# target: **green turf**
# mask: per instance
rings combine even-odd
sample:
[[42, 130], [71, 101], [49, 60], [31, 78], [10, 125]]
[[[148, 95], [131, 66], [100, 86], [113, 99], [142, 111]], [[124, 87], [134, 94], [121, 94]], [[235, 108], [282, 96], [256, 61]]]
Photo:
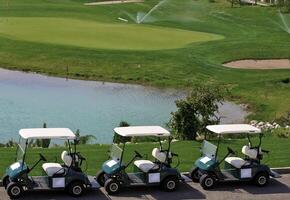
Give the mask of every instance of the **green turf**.
[[82, 47], [98, 49], [111, 49], [134, 50], [148, 50], [169, 49], [180, 48], [192, 43], [209, 41], [218, 39], [222, 39], [222, 36], [199, 32], [189, 31], [178, 29], [144, 25], [142, 24], [120, 24], [97, 23], [93, 21], [59, 18], [41, 18], [37, 17], [21, 18], [2, 18], [0, 20], [0, 34], [4, 37], [12, 39], [33, 42]]
[[[290, 156], [286, 153], [290, 151], [289, 139], [282, 139], [268, 135], [263, 139], [262, 148], [270, 151], [269, 156], [265, 155], [263, 161], [263, 163], [267, 164], [272, 167], [285, 167], [290, 165]], [[200, 151], [201, 143], [190, 141], [180, 141], [172, 143], [172, 152], [179, 154], [180, 162], [178, 169], [182, 171], [189, 171], [192, 166], [194, 161], [200, 156]], [[108, 155], [109, 145], [82, 145], [77, 148], [87, 159], [88, 164], [87, 173], [93, 175], [101, 168], [102, 163], [108, 159]], [[38, 153], [42, 153], [48, 160], [48, 162], [61, 162], [60, 155], [64, 148], [60, 148], [39, 149], [35, 148], [33, 149], [29, 149], [27, 157], [27, 164], [31, 166], [39, 159]], [[158, 147], [158, 143], [148, 143], [144, 144], [127, 144], [126, 148], [125, 161], [129, 161], [132, 157], [134, 150], [136, 150], [146, 157], [152, 160], [151, 152], [154, 147]], [[221, 145], [220, 158], [222, 158], [225, 154], [228, 146], [237, 152], [237, 156], [244, 157], [241, 153], [242, 146], [248, 143], [247, 139], [234, 139], [230, 140], [224, 140]], [[0, 175], [4, 173], [6, 167], [15, 161], [15, 148], [0, 148], [0, 156], [2, 159], [0, 163]], [[35, 175], [43, 173], [40, 164], [33, 173]], [[257, 145], [258, 143], [258, 138], [254, 138], [253, 143]], [[177, 160], [174, 161], [173, 166], [177, 165]], [[132, 170], [134, 166], [130, 166], [128, 170]]]
[[[84, 0], [29, 0], [25, 1], [17, 0], [10, 1], [0, 0], [0, 19], [17, 19], [21, 21], [20, 25], [13, 24], [9, 25], [12, 31], [0, 30], [10, 36], [0, 36], [0, 66], [12, 69], [31, 71], [65, 77], [66, 73], [66, 66], [69, 66], [69, 77], [81, 79], [136, 83], [163, 87], [186, 88], [197, 82], [210, 82], [227, 85], [232, 89], [234, 99], [240, 102], [249, 103], [253, 112], [249, 118], [271, 120], [280, 116], [290, 109], [290, 84], [284, 84], [280, 81], [290, 76], [290, 70], [253, 70], [231, 69], [223, 67], [222, 63], [236, 59], [253, 58], [290, 58], [290, 35], [285, 31], [285, 27], [275, 7], [244, 6], [231, 9], [227, 0], [217, 0], [215, 4], [204, 0], [193, 1], [189, 0], [169, 0], [164, 3], [150, 15], [144, 24], [138, 25], [134, 21], [138, 12], [147, 13], [159, 0], [147, 0], [143, 3], [118, 5], [90, 6], [83, 6]], [[225, 39], [203, 42], [191, 42], [199, 32], [220, 35]], [[89, 31], [101, 25], [105, 27], [113, 26], [114, 31], [110, 31], [105, 34], [101, 34], [105, 29], [93, 33]], [[24, 21], [31, 20], [38, 25], [39, 20], [48, 19], [36, 27], [26, 29]], [[125, 27], [126, 34], [117, 35], [116, 27]], [[90, 39], [95, 33], [105, 40]], [[177, 41], [172, 35], [186, 35], [186, 37], [177, 37], [182, 41]], [[129, 19], [128, 23], [120, 21], [118, 17]], [[284, 14], [285, 19], [289, 25], [289, 14]], [[50, 28], [65, 23], [56, 30]], [[82, 31], [78, 27], [82, 24], [86, 24]], [[148, 36], [141, 30], [149, 30]], [[164, 33], [150, 35], [155, 32]], [[144, 37], [139, 37], [140, 31]], [[124, 37], [129, 39], [123, 42]], [[191, 34], [196, 35], [191, 38]]]

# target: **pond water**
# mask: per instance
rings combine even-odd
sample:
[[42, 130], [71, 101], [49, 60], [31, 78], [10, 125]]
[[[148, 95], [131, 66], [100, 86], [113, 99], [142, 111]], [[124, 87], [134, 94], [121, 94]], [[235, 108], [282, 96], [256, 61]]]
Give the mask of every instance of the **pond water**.
[[[73, 130], [80, 129], [81, 134], [91, 134], [97, 136], [97, 143], [110, 143], [113, 134], [112, 129], [117, 126], [123, 120], [128, 122], [132, 125], [159, 125], [164, 126], [170, 117], [170, 112], [177, 110], [174, 101], [180, 98], [184, 97], [184, 93], [171, 90], [164, 90], [136, 85], [98, 82], [93, 81], [69, 80], [36, 74], [0, 69], [0, 142], [7, 142], [10, 138], [18, 139], [18, 130], [22, 128], [28, 128], [41, 127], [45, 121], [48, 127], [67, 127]], [[220, 112], [222, 116], [222, 123], [227, 123], [242, 122], [247, 113], [239, 106], [229, 102], [225, 102], [220, 108]]]

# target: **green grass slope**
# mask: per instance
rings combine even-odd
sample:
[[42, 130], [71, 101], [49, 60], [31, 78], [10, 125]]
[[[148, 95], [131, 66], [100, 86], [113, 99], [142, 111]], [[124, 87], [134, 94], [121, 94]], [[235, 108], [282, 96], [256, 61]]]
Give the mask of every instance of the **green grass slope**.
[[[226, 0], [217, 0], [215, 4], [200, 0], [167, 0], [146, 18], [143, 24], [136, 24], [137, 14], [142, 16], [160, 1], [154, 0], [147, 0], [143, 3], [133, 4], [93, 6], [83, 6], [84, 0], [30, 0], [26, 1], [16, 0], [12, 1], [0, 0], [0, 63], [1, 67], [42, 73], [59, 76], [66, 76], [66, 66], [69, 65], [69, 76], [73, 78], [122, 82], [137, 83], [162, 87], [187, 88], [198, 82], [210, 82], [226, 85], [230, 87], [236, 100], [249, 103], [253, 112], [250, 118], [269, 120], [282, 115], [290, 108], [290, 85], [280, 81], [290, 76], [290, 70], [253, 70], [231, 69], [221, 66], [225, 62], [238, 59], [253, 58], [290, 58], [290, 35], [285, 30], [285, 26], [276, 8], [267, 8], [256, 6], [247, 6], [232, 8]], [[218, 39], [216, 35], [224, 36], [222, 40], [205, 41], [213, 39]], [[120, 21], [118, 17], [128, 19], [128, 23]], [[284, 14], [286, 22], [289, 18], [289, 14]]]

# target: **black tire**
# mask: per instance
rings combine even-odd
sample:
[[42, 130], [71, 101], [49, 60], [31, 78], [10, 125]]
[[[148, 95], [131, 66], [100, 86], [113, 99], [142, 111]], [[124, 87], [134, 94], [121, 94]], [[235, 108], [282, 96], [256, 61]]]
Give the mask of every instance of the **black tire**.
[[257, 174], [254, 179], [254, 182], [257, 186], [262, 187], [266, 186], [268, 184], [269, 180], [269, 174], [265, 172], [261, 172]]
[[104, 187], [106, 179], [105, 181], [105, 172], [102, 170], [100, 170], [96, 175], [96, 179], [98, 183], [99, 183], [101, 187]]
[[201, 176], [199, 182], [200, 180], [200, 185], [201, 185], [203, 189], [207, 190], [213, 188], [215, 184], [216, 180], [215, 179], [212, 175], [206, 174], [205, 174]]
[[120, 181], [118, 181], [114, 179], [111, 178], [107, 180], [104, 185], [106, 192], [110, 195], [118, 194], [120, 192], [121, 186], [119, 182]]
[[167, 192], [170, 192], [175, 191], [178, 186], [179, 182], [177, 177], [173, 176], [171, 176], [166, 178], [162, 181], [161, 185], [162, 189]]
[[24, 191], [22, 186], [19, 183], [11, 182], [7, 185], [7, 190], [6, 188], [7, 193], [10, 197], [12, 199], [16, 199], [20, 198], [23, 194]]
[[193, 167], [195, 168], [192, 168], [189, 174], [189, 176], [193, 182], [194, 182], [198, 183], [200, 179], [199, 170], [197, 167]]
[[67, 190], [69, 194], [70, 195], [74, 197], [79, 197], [83, 195], [84, 191], [84, 184], [80, 181], [76, 181], [71, 183], [67, 186]]
[[10, 182], [9, 176], [5, 176], [3, 179], [3, 185], [6, 190], [7, 188], [7, 187]]

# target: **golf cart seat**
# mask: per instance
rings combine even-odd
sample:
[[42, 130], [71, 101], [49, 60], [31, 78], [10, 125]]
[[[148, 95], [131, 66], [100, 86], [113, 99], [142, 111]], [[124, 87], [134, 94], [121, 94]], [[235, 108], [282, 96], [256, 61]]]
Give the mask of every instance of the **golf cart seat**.
[[[56, 174], [63, 174], [65, 171], [64, 167], [58, 163], [44, 163], [42, 166], [43, 170], [45, 171], [48, 176], [52, 176]], [[65, 166], [69, 167], [70, 166], [72, 162], [72, 158], [68, 153], [67, 151], [63, 151], [61, 155], [61, 159], [63, 160]]]
[[148, 170], [157, 169], [158, 169], [158, 165], [152, 162], [153, 161], [145, 160], [136, 160], [134, 163], [134, 165], [140, 169], [142, 171], [146, 173], [150, 171]]
[[56, 174], [63, 174], [64, 172], [64, 168], [58, 163], [44, 163], [42, 166], [43, 170], [45, 171], [48, 176], [52, 176]]
[[245, 165], [246, 165], [247, 161], [244, 160], [244, 159], [237, 157], [227, 157], [225, 160], [225, 161], [236, 168], [240, 168]]
[[165, 163], [166, 162], [167, 154], [164, 152], [160, 151], [160, 149], [158, 148], [154, 148], [152, 151], [152, 156], [156, 159], [162, 163]]
[[[159, 168], [158, 164], [155, 163], [151, 161], [147, 160], [136, 160], [134, 163], [134, 165], [140, 169], [142, 171], [146, 173], [150, 170], [153, 169], [157, 169]], [[162, 163], [164, 163], [166, 160], [166, 154], [165, 152], [161, 152], [159, 148], [154, 148], [152, 151], [152, 156], [156, 159]]]
[[243, 145], [242, 152], [243, 154], [247, 156], [251, 159], [257, 159], [258, 155], [258, 151], [255, 149], [251, 149], [249, 146], [245, 145], [244, 147]]

